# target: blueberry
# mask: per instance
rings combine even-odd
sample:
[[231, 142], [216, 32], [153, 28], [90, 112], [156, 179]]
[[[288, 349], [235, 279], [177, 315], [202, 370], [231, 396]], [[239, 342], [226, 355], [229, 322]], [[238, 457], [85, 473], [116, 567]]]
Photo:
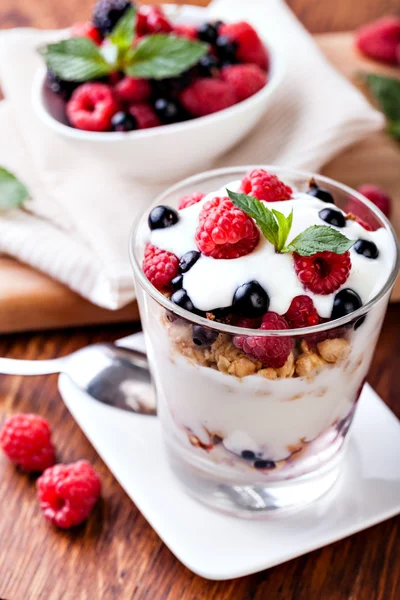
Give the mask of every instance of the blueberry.
[[177, 223], [179, 219], [178, 213], [173, 208], [163, 205], [159, 205], [152, 209], [149, 215], [148, 220], [148, 225], [151, 230], [166, 228], [171, 226]]
[[212, 77], [218, 73], [219, 65], [219, 61], [215, 56], [211, 55], [206, 55], [199, 59], [198, 68], [198, 72], [201, 77]]
[[165, 98], [159, 98], [155, 100], [154, 107], [156, 113], [162, 122], [166, 124], [169, 124], [182, 121], [187, 119], [187, 113], [177, 100]]
[[151, 80], [150, 82], [153, 94], [155, 98], [169, 98], [178, 94], [191, 83], [195, 73], [195, 69], [194, 68], [185, 71], [176, 77], [157, 80]]
[[171, 282], [172, 289], [175, 291], [182, 289], [183, 281], [183, 277], [182, 275], [178, 275], [172, 279]]
[[317, 198], [323, 201], [323, 202], [335, 204], [334, 199], [331, 193], [327, 190], [316, 185], [311, 183], [310, 188], [306, 193]]
[[190, 312], [197, 312], [192, 302], [187, 293], [185, 289], [179, 289], [173, 293], [170, 299], [173, 303], [182, 308]]
[[346, 226], [346, 220], [342, 212], [328, 208], [326, 208], [319, 211], [319, 215], [320, 219], [329, 224], [336, 227], [342, 228]]
[[103, 35], [110, 33], [127, 9], [133, 4], [128, 0], [98, 0], [93, 8], [92, 19], [93, 25], [99, 29]]
[[200, 40], [206, 42], [210, 44], [215, 44], [218, 34], [218, 29], [215, 24], [211, 23], [203, 23], [198, 27], [197, 31], [197, 35]]
[[124, 132], [131, 131], [137, 129], [137, 122], [134, 116], [129, 113], [123, 112], [121, 111], [114, 114], [111, 121], [112, 129], [113, 131]]
[[224, 22], [221, 20], [216, 20], [214, 23], [214, 27], [215, 27], [218, 32], [219, 30], [219, 29], [223, 24], [224, 26]]
[[78, 82], [64, 80], [57, 76], [52, 70], [48, 69], [46, 79], [46, 85], [51, 91], [59, 96], [65, 100], [69, 100], [74, 90], [81, 84]]
[[230, 60], [234, 61], [236, 57], [237, 43], [233, 42], [226, 36], [218, 36], [215, 43], [217, 51], [218, 56], [224, 61], [226, 60], [230, 61]]
[[214, 343], [218, 336], [218, 331], [205, 327], [198, 325], [194, 325], [192, 328], [192, 337], [193, 341], [196, 345], [204, 348], [210, 346]]
[[233, 308], [235, 312], [240, 314], [243, 316], [253, 318], [261, 316], [267, 312], [269, 307], [269, 296], [262, 286], [256, 281], [251, 281], [238, 287], [235, 292], [233, 299]]
[[270, 460], [256, 460], [254, 463], [254, 467], [257, 469], [273, 469], [276, 467], [276, 463], [274, 461]]
[[378, 248], [373, 242], [366, 240], [362, 239], [358, 239], [354, 244], [353, 249], [359, 254], [369, 259], [374, 259], [378, 258], [379, 254]]
[[242, 458], [246, 460], [254, 460], [255, 458], [255, 454], [253, 451], [249, 450], [243, 450], [241, 453]]
[[197, 251], [189, 251], [182, 256], [179, 262], [179, 269], [181, 273], [184, 273], [188, 271], [197, 261], [200, 257], [201, 253]]
[[353, 312], [362, 306], [362, 302], [360, 297], [356, 292], [349, 288], [345, 288], [336, 294], [331, 315], [331, 319], [337, 319]]

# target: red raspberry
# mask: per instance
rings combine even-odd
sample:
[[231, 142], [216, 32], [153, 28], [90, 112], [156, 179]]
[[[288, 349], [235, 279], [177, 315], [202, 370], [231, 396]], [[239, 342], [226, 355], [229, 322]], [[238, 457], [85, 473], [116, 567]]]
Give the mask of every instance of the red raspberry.
[[228, 197], [215, 197], [204, 204], [199, 216], [199, 225], [197, 229], [195, 238], [199, 249], [203, 254], [218, 259], [234, 259], [249, 254], [256, 246], [259, 240], [259, 231], [254, 221], [245, 213], [234, 205]]
[[253, 63], [267, 72], [269, 64], [269, 59], [267, 51], [254, 28], [249, 23], [242, 21], [242, 22], [222, 24], [218, 31], [219, 36], [225, 36], [238, 44], [236, 55], [238, 60], [245, 63]]
[[158, 117], [151, 106], [145, 103], [140, 103], [138, 104], [132, 104], [129, 108], [129, 112], [135, 117], [138, 124], [138, 128], [141, 129], [156, 127], [162, 125]]
[[294, 297], [287, 312], [286, 311], [285, 317], [291, 328], [299, 328], [318, 325], [320, 320], [317, 311], [311, 298], [306, 295], [301, 295]]
[[44, 516], [60, 528], [66, 529], [80, 524], [88, 517], [101, 492], [101, 480], [89, 462], [85, 460], [81, 460], [75, 463], [64, 465], [57, 465], [46, 470], [37, 481], [37, 493]]
[[32, 414], [15, 414], [5, 420], [0, 433], [0, 445], [10, 461], [19, 466], [24, 470], [28, 472], [40, 472], [49, 467], [55, 463], [55, 454], [54, 447], [51, 440], [51, 434], [50, 427], [47, 421], [38, 415]]
[[195, 192], [191, 194], [181, 197], [178, 204], [178, 209], [181, 210], [197, 203], [204, 198], [205, 195], [201, 192]]
[[[293, 340], [289, 337], [234, 336], [233, 341], [234, 345], [246, 353], [251, 359], [258, 360], [262, 363], [264, 367], [280, 368], [284, 365], [293, 347]], [[260, 330], [284, 330], [289, 328], [285, 318], [274, 312], [267, 312], [263, 317]]]
[[110, 130], [112, 116], [120, 109], [117, 102], [110, 87], [106, 84], [89, 82], [81, 85], [74, 91], [71, 98], [66, 106], [66, 111], [68, 119], [72, 126], [82, 130], [101, 132]]
[[293, 253], [295, 270], [298, 277], [304, 287], [316, 294], [326, 295], [330, 294], [340, 288], [345, 282], [350, 274], [351, 266], [350, 254], [348, 251], [342, 254], [337, 254], [332, 252], [324, 251], [312, 255], [307, 257], [301, 256], [297, 253]]
[[204, 116], [228, 108], [236, 103], [236, 97], [232, 86], [224, 81], [208, 78], [199, 78], [181, 92], [180, 96], [180, 100], [185, 109], [192, 115], [196, 117]]
[[231, 85], [235, 92], [237, 100], [241, 101], [253, 95], [265, 86], [267, 80], [266, 73], [255, 64], [245, 64], [241, 65], [234, 65], [223, 68], [221, 74], [221, 79]]
[[291, 199], [292, 194], [292, 189], [281, 181], [277, 176], [269, 173], [263, 169], [257, 168], [249, 172], [243, 179], [241, 185], [241, 191], [247, 194], [255, 197], [259, 200], [263, 200], [268, 202], [272, 202]]
[[361, 27], [356, 34], [356, 38], [355, 42], [358, 49], [365, 55], [373, 59], [390, 64], [399, 64], [400, 36], [400, 17], [392, 17], [385, 17], [374, 22]]
[[357, 191], [368, 199], [376, 206], [380, 209], [387, 218], [390, 218], [391, 212], [391, 206], [392, 202], [390, 197], [379, 187], [373, 184], [363, 184], [357, 188]]
[[137, 22], [136, 27], [137, 35], [141, 36], [149, 34], [164, 32], [167, 33], [172, 31], [172, 27], [165, 15], [161, 7], [151, 6], [142, 6], [138, 8], [137, 17]]
[[130, 77], [125, 77], [115, 85], [114, 92], [117, 99], [122, 103], [131, 104], [145, 102], [151, 96], [151, 88], [150, 84], [147, 80]]
[[252, 329], [258, 329], [260, 326], [262, 322], [262, 318], [258, 318], [238, 317], [240, 318], [235, 319], [233, 323], [232, 324], [237, 327], [247, 328]]
[[92, 40], [96, 45], [100, 45], [102, 41], [102, 36], [99, 30], [93, 25], [89, 22], [78, 22], [71, 26], [71, 37], [84, 37]]
[[197, 39], [197, 28], [193, 26], [187, 25], [175, 25], [174, 28], [174, 33], [178, 36], [187, 37], [185, 38], [192, 39]]
[[179, 258], [174, 254], [156, 247], [150, 244], [147, 244], [145, 250], [144, 258], [142, 267], [145, 275], [148, 279], [157, 289], [161, 290], [169, 287], [171, 281], [178, 273]]

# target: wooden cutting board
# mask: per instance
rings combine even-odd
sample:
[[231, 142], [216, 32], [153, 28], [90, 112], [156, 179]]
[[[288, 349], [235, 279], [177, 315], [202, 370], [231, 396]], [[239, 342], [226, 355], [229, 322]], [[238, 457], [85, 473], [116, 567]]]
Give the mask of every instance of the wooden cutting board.
[[[137, 303], [133, 303], [119, 311], [109, 311], [93, 305], [59, 283], [36, 271], [9, 258], [0, 258], [0, 333], [54, 328], [70, 326], [138, 320]], [[400, 145], [390, 139], [383, 133], [375, 134], [344, 152], [325, 167], [323, 173], [354, 187], [366, 182], [379, 184], [390, 194], [394, 201], [394, 211], [392, 219], [399, 236], [400, 233]], [[380, 72], [400, 76], [399, 70], [385, 68], [360, 57], [353, 51], [352, 33], [331, 33], [316, 36], [316, 40], [330, 61], [347, 77], [352, 79], [359, 70]], [[393, 301], [400, 301], [400, 280], [398, 281], [392, 297]]]

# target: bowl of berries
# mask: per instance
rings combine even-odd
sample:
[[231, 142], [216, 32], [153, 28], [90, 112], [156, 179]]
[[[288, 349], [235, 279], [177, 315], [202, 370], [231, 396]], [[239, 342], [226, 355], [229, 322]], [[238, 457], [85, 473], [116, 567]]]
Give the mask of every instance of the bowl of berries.
[[169, 180], [202, 168], [235, 144], [254, 127], [265, 111], [282, 78], [283, 68], [275, 50], [247, 21], [232, 23], [208, 20], [208, 9], [189, 6], [170, 6], [166, 9], [152, 6], [136, 6], [127, 0], [100, 0], [95, 4], [90, 22], [76, 24], [57, 42], [48, 44], [38, 49], [45, 63], [34, 79], [32, 99], [37, 114], [45, 124], [58, 134], [82, 144], [93, 144], [93, 151], [104, 153], [124, 171], [144, 179]]

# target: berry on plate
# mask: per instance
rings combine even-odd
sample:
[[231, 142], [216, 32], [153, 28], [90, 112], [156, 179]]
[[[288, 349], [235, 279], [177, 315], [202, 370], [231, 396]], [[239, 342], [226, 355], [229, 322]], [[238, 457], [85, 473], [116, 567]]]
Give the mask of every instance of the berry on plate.
[[141, 103], [147, 101], [151, 94], [151, 88], [150, 84], [147, 80], [126, 76], [117, 83], [114, 88], [114, 92], [116, 97], [119, 102], [128, 104]]
[[232, 259], [246, 255], [253, 251], [259, 240], [259, 231], [253, 220], [241, 210], [233, 205], [232, 201], [226, 197], [215, 197], [205, 203], [199, 215], [199, 223], [195, 237], [199, 249], [203, 254], [218, 259]]
[[237, 65], [227, 66], [222, 69], [221, 75], [221, 79], [231, 85], [236, 95], [237, 100], [241, 101], [253, 95], [265, 86], [267, 79], [266, 73], [261, 68], [254, 64], [245, 64], [241, 65]]
[[92, 21], [94, 26], [99, 29], [103, 36], [111, 32], [116, 24], [128, 8], [133, 4], [128, 0], [98, 0], [93, 8], [92, 17]]
[[140, 36], [157, 33], [167, 33], [172, 31], [172, 27], [165, 15], [161, 7], [151, 6], [142, 6], [138, 8], [137, 17], [137, 34]]
[[340, 288], [345, 283], [349, 276], [351, 268], [351, 262], [349, 250], [342, 254], [337, 254], [333, 252], [325, 251], [316, 253], [310, 256], [301, 256], [297, 253], [293, 253], [294, 265], [297, 276], [304, 286], [315, 294], [328, 295]]
[[46, 469], [37, 482], [37, 492], [41, 507], [45, 517], [58, 527], [65, 529], [78, 525], [87, 519], [101, 493], [101, 480], [88, 461], [81, 460], [75, 463], [64, 465], [57, 465]]
[[276, 175], [269, 173], [263, 169], [259, 168], [255, 168], [248, 173], [243, 179], [241, 185], [241, 192], [255, 197], [259, 200], [270, 202], [285, 200], [291, 199], [292, 193], [292, 189], [281, 181]]
[[[260, 361], [264, 367], [281, 368], [285, 363], [293, 347], [293, 340], [289, 337], [256, 336], [234, 336], [233, 341], [235, 346], [246, 353], [251, 359]], [[259, 330], [284, 330], [289, 328], [285, 318], [274, 312], [267, 312], [264, 316]]]
[[136, 104], [129, 105], [129, 111], [132, 116], [136, 119], [138, 129], [144, 129], [161, 126], [161, 122], [151, 106], [145, 103], [140, 103]]
[[300, 328], [318, 325], [320, 320], [318, 313], [311, 298], [306, 295], [301, 295], [294, 297], [287, 312], [284, 316], [286, 320], [291, 328]]
[[96, 45], [100, 45], [102, 41], [102, 36], [99, 30], [95, 26], [88, 22], [79, 22], [72, 25], [71, 30], [71, 37], [85, 37], [92, 40]]
[[197, 203], [204, 198], [204, 194], [201, 192], [195, 192], [191, 194], [181, 197], [178, 203], [178, 209], [181, 210]]
[[172, 280], [178, 275], [179, 259], [174, 254], [156, 247], [147, 243], [145, 251], [142, 268], [145, 275], [153, 286], [160, 290], [170, 287]]
[[55, 451], [51, 439], [51, 434], [50, 427], [47, 421], [38, 415], [32, 414], [16, 414], [7, 418], [4, 423], [0, 432], [0, 445], [10, 461], [19, 466], [26, 472], [41, 472], [51, 466], [55, 463]]
[[358, 49], [365, 55], [373, 59], [390, 64], [399, 64], [400, 40], [400, 17], [392, 16], [394, 17], [385, 17], [374, 22], [361, 27], [356, 34], [355, 44]]
[[236, 56], [238, 60], [247, 63], [254, 63], [264, 70], [268, 70], [269, 60], [267, 51], [254, 28], [248, 23], [243, 21], [236, 23], [222, 24], [219, 28], [218, 34], [227, 38], [232, 42], [237, 44]]
[[114, 96], [111, 88], [107, 84], [93, 82], [89, 82], [81, 85], [74, 91], [71, 98], [67, 104], [66, 111], [69, 122], [75, 127], [83, 130], [100, 132], [110, 130], [112, 117], [119, 110], [119, 106]]
[[236, 98], [234, 90], [232, 86], [226, 82], [221, 80], [206, 78], [199, 78], [186, 88], [180, 95], [180, 100], [183, 106], [192, 116], [197, 117], [205, 116], [232, 106], [236, 103]]

